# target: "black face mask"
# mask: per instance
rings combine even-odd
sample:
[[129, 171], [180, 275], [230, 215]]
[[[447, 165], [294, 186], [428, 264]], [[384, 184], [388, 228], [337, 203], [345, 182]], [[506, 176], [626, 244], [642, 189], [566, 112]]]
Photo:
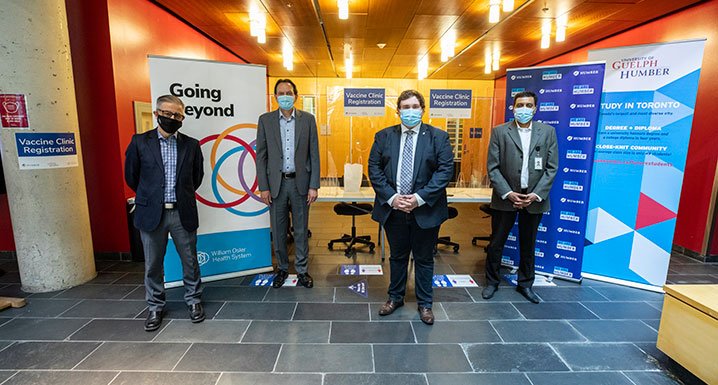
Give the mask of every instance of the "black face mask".
[[177, 120], [160, 115], [158, 115], [158, 123], [161, 128], [166, 132], [172, 135], [180, 129], [182, 125], [182, 122]]

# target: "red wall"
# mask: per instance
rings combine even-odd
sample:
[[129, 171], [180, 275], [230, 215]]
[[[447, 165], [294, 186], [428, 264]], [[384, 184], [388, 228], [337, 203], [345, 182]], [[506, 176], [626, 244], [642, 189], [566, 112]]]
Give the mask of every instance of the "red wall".
[[8, 198], [7, 194], [0, 194], [0, 251], [14, 251], [15, 247], [9, 210], [8, 203]]
[[[707, 37], [691, 136], [674, 240], [674, 244], [702, 254], [707, 222], [712, 213], [708, 213], [718, 153], [718, 137], [714, 121], [718, 113], [718, 105], [713, 101], [718, 92], [718, 26], [718, 1], [710, 1], [689, 8], [628, 31], [536, 65], [547, 65], [583, 62], [587, 60], [587, 51], [595, 49], [672, 41]], [[505, 98], [506, 82], [505, 77], [496, 81], [495, 96]], [[495, 110], [495, 122], [503, 122], [503, 108]]]
[[[112, 54], [112, 59], [114, 67], [117, 116], [119, 128], [119, 149], [122, 162], [124, 162], [124, 152], [135, 131], [133, 101], [151, 102], [147, 55], [156, 55], [244, 63], [240, 59], [173, 16], [146, 0], [108, 0]], [[134, 196], [133, 192], [125, 184], [124, 191], [125, 197]]]
[[124, 152], [135, 130], [133, 101], [151, 102], [147, 54], [235, 62], [242, 62], [238, 58], [162, 9], [146, 0], [112, 0], [100, 1], [66, 0], [76, 87], [79, 119], [94, 248], [95, 252], [129, 252], [125, 200], [135, 194], [125, 185], [123, 176]]
[[110, 252], [127, 251], [129, 247], [126, 230], [118, 231], [127, 228], [125, 209], [123, 203], [122, 180], [117, 178], [121, 171], [120, 159], [116, 150], [119, 144], [114, 93], [115, 95], [111, 52], [107, 3], [103, 1], [66, 0], [71, 47], [82, 152], [94, 250], [98, 252]]

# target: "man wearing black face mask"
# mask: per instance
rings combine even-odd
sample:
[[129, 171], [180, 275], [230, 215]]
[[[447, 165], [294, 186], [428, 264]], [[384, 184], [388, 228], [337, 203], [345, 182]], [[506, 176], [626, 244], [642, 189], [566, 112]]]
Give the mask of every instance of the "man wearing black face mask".
[[184, 117], [184, 103], [178, 98], [170, 94], [157, 98], [155, 114], [159, 126], [154, 130], [134, 136], [126, 151], [125, 178], [129, 187], [136, 192], [134, 226], [140, 230], [145, 256], [145, 281], [148, 315], [144, 326], [146, 331], [155, 331], [161, 326], [165, 301], [163, 263], [169, 235], [170, 233], [182, 263], [185, 292], [184, 298], [188, 307], [190, 319], [194, 323], [202, 322], [206, 317], [201, 303], [201, 281], [196, 249], [198, 221], [195, 193], [203, 178], [203, 157], [198, 140], [177, 132], [181, 128]]

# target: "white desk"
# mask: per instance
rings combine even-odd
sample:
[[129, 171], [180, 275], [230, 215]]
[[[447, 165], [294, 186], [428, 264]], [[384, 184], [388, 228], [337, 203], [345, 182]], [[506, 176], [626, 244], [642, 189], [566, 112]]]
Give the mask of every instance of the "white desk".
[[[369, 187], [362, 187], [359, 192], [344, 192], [344, 188], [332, 186], [333, 187], [320, 187], [317, 202], [339, 202], [362, 203], [373, 203], [375, 196], [373, 188]], [[489, 188], [447, 188], [447, 199], [449, 203], [490, 203], [492, 190]], [[380, 248], [380, 254], [383, 262], [385, 258], [385, 245], [383, 233], [383, 229], [380, 225], [378, 233]]]
[[[345, 192], [343, 188], [339, 187], [320, 187], [317, 201], [322, 202], [352, 202], [373, 203], [375, 195], [372, 187], [362, 187], [359, 192], [353, 192], [349, 193]], [[488, 188], [447, 188], [447, 198], [449, 203], [486, 203], [490, 202], [492, 189]]]

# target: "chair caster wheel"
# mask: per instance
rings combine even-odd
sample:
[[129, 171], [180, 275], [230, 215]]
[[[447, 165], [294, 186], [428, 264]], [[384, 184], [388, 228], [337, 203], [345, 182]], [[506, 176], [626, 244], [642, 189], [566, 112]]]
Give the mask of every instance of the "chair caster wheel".
[[330, 241], [330, 243], [328, 243], [328, 248], [329, 250], [333, 250], [333, 245]]
[[459, 248], [458, 246], [453, 248], [453, 251], [456, 255], [459, 251]]
[[477, 241], [474, 239], [473, 238], [471, 242], [473, 246], [476, 246], [477, 245]]

